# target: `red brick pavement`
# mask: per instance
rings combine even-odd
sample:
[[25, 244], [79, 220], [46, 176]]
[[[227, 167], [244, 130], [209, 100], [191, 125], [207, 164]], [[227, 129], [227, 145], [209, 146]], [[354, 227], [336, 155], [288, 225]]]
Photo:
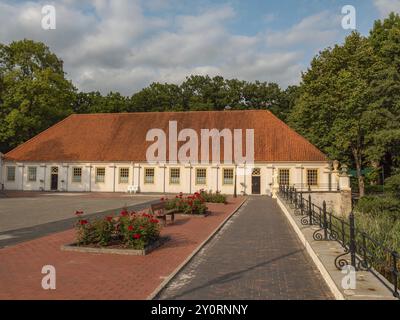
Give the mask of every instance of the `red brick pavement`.
[[[74, 241], [74, 229], [19, 244], [11, 247], [0, 249], [0, 299], [145, 299], [206, 239], [224, 219], [231, 215], [244, 199], [240, 197], [236, 199], [230, 198], [228, 205], [218, 204], [208, 204], [213, 214], [205, 218], [194, 218], [178, 216], [174, 225], [170, 225], [162, 230], [162, 235], [169, 235], [171, 240], [158, 249], [146, 256], [125, 256], [109, 254], [93, 254], [61, 251], [60, 246]], [[41, 286], [43, 275], [40, 271], [44, 265], [53, 265], [56, 269], [56, 290], [43, 290]]]

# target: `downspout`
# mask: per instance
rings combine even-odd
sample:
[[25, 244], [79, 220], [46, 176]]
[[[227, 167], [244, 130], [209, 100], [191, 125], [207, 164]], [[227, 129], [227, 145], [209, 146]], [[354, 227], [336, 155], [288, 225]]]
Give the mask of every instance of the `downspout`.
[[92, 178], [92, 165], [90, 162], [89, 167], [89, 192], [91, 192]]
[[138, 171], [138, 189], [140, 193], [140, 188], [141, 190], [140, 185], [140, 171], [141, 167], [139, 163], [139, 165], [138, 168], [139, 166]]
[[189, 163], [190, 177], [189, 192], [191, 195], [192, 191], [192, 167], [190, 161]]
[[116, 179], [115, 172], [116, 167], [114, 162], [113, 169], [113, 192], [115, 192], [115, 177]]
[[163, 192], [165, 195], [165, 185], [166, 187], [165, 180], [165, 175], [166, 167], [164, 163], [163, 168]]
[[217, 170], [217, 175], [216, 179], [217, 177], [216, 186], [216, 190], [217, 188], [216, 192], [220, 191], [219, 190], [218, 186], [219, 184], [219, 166], [218, 164], [216, 168]]
[[24, 191], [24, 165], [22, 165], [22, 169], [21, 180], [21, 190]]

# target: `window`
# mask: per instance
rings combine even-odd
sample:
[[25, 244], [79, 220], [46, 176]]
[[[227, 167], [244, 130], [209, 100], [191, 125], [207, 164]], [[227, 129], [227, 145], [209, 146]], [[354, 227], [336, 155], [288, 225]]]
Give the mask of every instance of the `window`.
[[82, 168], [78, 167], [73, 167], [73, 171], [72, 182], [81, 182], [82, 178]]
[[154, 184], [155, 169], [153, 168], [145, 168], [145, 174], [144, 183], [147, 184]]
[[180, 182], [180, 168], [170, 168], [170, 184], [179, 184]]
[[207, 169], [203, 168], [197, 168], [196, 171], [196, 184], [199, 185], [205, 185], [206, 183], [206, 181]]
[[233, 183], [234, 169], [223, 169], [223, 184], [226, 185], [232, 185]]
[[119, 171], [119, 183], [128, 183], [129, 181], [129, 168], [120, 168]]
[[33, 182], [37, 180], [37, 168], [35, 167], [28, 167], [28, 181], [29, 181]]
[[106, 169], [103, 167], [99, 168], [96, 168], [96, 172], [95, 181], [97, 183], [101, 183], [105, 182], [105, 173]]
[[307, 185], [310, 186], [314, 186], [318, 185], [318, 169], [307, 169]]
[[254, 168], [252, 171], [252, 176], [260, 176], [261, 174], [261, 169], [259, 168]]
[[278, 181], [279, 185], [283, 185], [288, 186], [290, 182], [290, 170], [288, 169], [279, 169]]
[[15, 181], [15, 167], [7, 167], [7, 181]]

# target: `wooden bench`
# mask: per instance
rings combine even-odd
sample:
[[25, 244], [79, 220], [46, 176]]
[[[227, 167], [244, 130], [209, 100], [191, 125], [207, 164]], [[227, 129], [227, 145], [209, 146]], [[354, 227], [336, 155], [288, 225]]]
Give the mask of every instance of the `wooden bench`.
[[166, 226], [167, 224], [167, 215], [169, 215], [171, 216], [171, 220], [172, 224], [174, 222], [174, 218], [175, 210], [166, 210], [165, 206], [165, 202], [161, 202], [159, 203], [151, 204], [150, 209], [150, 213], [155, 216], [163, 222], [163, 226]]

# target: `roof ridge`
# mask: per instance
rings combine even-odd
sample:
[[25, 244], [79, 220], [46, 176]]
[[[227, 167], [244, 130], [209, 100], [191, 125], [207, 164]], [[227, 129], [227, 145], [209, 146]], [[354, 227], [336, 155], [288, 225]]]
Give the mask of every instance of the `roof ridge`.
[[152, 114], [156, 113], [169, 114], [181, 113], [179, 114], [188, 113], [220, 113], [227, 112], [225, 113], [240, 112], [267, 112], [271, 113], [271, 111], [270, 110], [262, 109], [244, 109], [242, 110], [201, 110], [173, 111], [151, 111], [129, 112], [115, 112], [109, 113], [105, 112], [95, 113], [75, 113], [72, 115], [81, 116], [87, 116], [108, 115], [123, 115], [144, 114]]

